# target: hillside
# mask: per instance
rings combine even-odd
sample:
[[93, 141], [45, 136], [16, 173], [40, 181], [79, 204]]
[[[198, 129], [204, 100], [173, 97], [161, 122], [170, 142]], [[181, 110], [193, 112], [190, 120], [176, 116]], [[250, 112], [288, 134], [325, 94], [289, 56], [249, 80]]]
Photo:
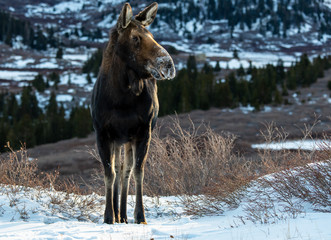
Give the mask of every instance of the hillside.
[[[151, 31], [155, 33], [156, 39], [169, 48], [184, 54], [179, 54], [177, 64], [181, 63], [182, 56], [190, 53], [201, 54], [209, 60], [222, 59], [225, 66], [232, 56], [234, 50], [238, 51], [240, 57], [247, 66], [249, 60], [261, 64], [277, 61], [280, 56], [289, 64], [301, 53], [305, 52], [311, 55], [323, 54], [327, 53], [331, 43], [330, 36], [331, 2], [321, 0], [298, 1], [290, 0], [245, 0], [236, 1], [228, 0], [224, 1], [210, 0], [197, 1], [189, 0], [176, 2], [164, 0], [159, 2], [159, 8], [157, 20], [151, 27]], [[26, 32], [31, 27], [34, 31], [36, 40], [45, 37], [49, 41], [48, 45], [42, 46], [31, 45], [32, 47], [42, 49], [50, 46], [55, 47], [60, 44], [77, 47], [87, 46], [92, 47], [100, 47], [107, 39], [109, 29], [114, 25], [117, 19], [117, 15], [121, 8], [123, 1], [83, 1], [79, 0], [65, 1], [32, 1], [28, 4], [23, 5], [17, 0], [11, 1], [0, 1], [0, 8], [16, 18], [27, 21], [25, 29], [14, 31], [10, 29], [2, 33], [2, 39], [15, 46], [20, 44], [20, 36], [11, 40], [6, 40], [7, 34], [21, 36], [26, 43], [30, 42], [31, 34]], [[146, 4], [142, 1], [132, 1], [132, 6], [135, 12]]]
[[[83, 114], [87, 115], [90, 95], [96, 77], [98, 66], [90, 73], [82, 73], [83, 64], [107, 41], [108, 31], [115, 23], [123, 1], [30, 1], [25, 4], [15, 0], [9, 2], [0, 0], [0, 14], [3, 19], [0, 38], [1, 53], [0, 62], [0, 91], [14, 92], [16, 100], [11, 103], [22, 106], [12, 108], [4, 114], [12, 117], [17, 115], [22, 116], [33, 109], [38, 109], [34, 124], [27, 124], [27, 120], [23, 118], [9, 128], [5, 120], [0, 122], [0, 133], [5, 136], [11, 136], [12, 146], [18, 147], [21, 141], [27, 142], [27, 147], [42, 143], [50, 144], [32, 151], [32, 157], [38, 157], [45, 170], [61, 165], [65, 173], [73, 174], [70, 164], [86, 161], [86, 167], [81, 167], [80, 172], [84, 172], [90, 165], [88, 154], [74, 151], [86, 145], [94, 146], [93, 136], [82, 140], [65, 140], [63, 144], [50, 143], [66, 138], [86, 136], [91, 130], [87, 127], [85, 132], [79, 132], [78, 127], [88, 123], [77, 120], [88, 118], [73, 114], [72, 109], [78, 106], [82, 108]], [[311, 60], [319, 54], [323, 56], [330, 54], [331, 45], [330, 24], [330, 2], [313, 0], [307, 2], [287, 0], [271, 1], [264, 0], [226, 1], [204, 0], [206, 1], [183, 1], [175, 3], [171, 1], [159, 1], [158, 19], [151, 25], [150, 30], [161, 44], [165, 45], [173, 57], [178, 71], [186, 66], [188, 55], [195, 55], [198, 71], [203, 71], [204, 65], [214, 67], [218, 61], [221, 70], [215, 73], [214, 81], [222, 83], [229, 72], [242, 66], [247, 70], [250, 66], [250, 61], [254, 67], [262, 67], [269, 63], [276, 65], [281, 58], [286, 69], [305, 52]], [[317, 117], [321, 121], [314, 134], [319, 137], [329, 123], [330, 92], [326, 86], [330, 80], [330, 69], [317, 82], [307, 87], [290, 90], [284, 100], [285, 104], [262, 104], [259, 112], [250, 104], [236, 103], [234, 98], [228, 105], [221, 101], [216, 107], [227, 107], [222, 109], [215, 108], [215, 105], [208, 103], [203, 109], [213, 108], [208, 110], [198, 110], [194, 106], [183, 110], [191, 111], [190, 116], [195, 123], [206, 122], [219, 132], [226, 131], [235, 134], [245, 147], [243, 151], [252, 152], [249, 147], [251, 143], [259, 142], [259, 132], [265, 121], [269, 122], [274, 121], [278, 124], [287, 128], [292, 138], [298, 137], [303, 124], [312, 124]], [[173, 114], [172, 105], [167, 92], [163, 92], [161, 109], [162, 113]], [[26, 99], [21, 92], [25, 85], [37, 90], [29, 93], [31, 104], [22, 105], [22, 99]], [[26, 137], [25, 133], [32, 131], [33, 126], [37, 126], [35, 136], [43, 136], [42, 140]], [[135, 13], [146, 4], [141, 1], [133, 1], [131, 4]], [[59, 108], [51, 108], [51, 98], [53, 91]], [[185, 113], [179, 116], [185, 127], [189, 125]], [[55, 115], [61, 116], [57, 121], [47, 121]], [[3, 147], [9, 139], [2, 138], [0, 142]], [[167, 116], [158, 122], [168, 123]], [[167, 130], [166, 123], [162, 131], [165, 137]], [[181, 97], [179, 103], [185, 99], [183, 93], [179, 93]], [[202, 74], [199, 80], [211, 77]], [[64, 126], [65, 130], [57, 131], [59, 126]], [[168, 110], [164, 112], [165, 102], [168, 106]], [[246, 75], [247, 83], [252, 76]], [[57, 151], [56, 155], [50, 154]]]

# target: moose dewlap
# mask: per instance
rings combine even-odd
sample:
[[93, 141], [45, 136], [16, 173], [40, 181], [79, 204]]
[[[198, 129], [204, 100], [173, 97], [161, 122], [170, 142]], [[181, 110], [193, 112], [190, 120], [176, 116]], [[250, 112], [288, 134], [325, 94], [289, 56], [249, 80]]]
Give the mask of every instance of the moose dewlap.
[[[127, 2], [122, 9], [115, 28], [111, 30], [109, 41], [104, 51], [103, 58], [98, 77], [93, 90], [91, 102], [91, 111], [96, 137], [99, 154], [103, 164], [105, 176], [106, 204], [104, 216], [104, 223], [127, 222], [127, 200], [129, 181], [133, 171], [136, 189], [136, 199], [134, 217], [136, 223], [146, 223], [143, 204], [143, 184], [144, 168], [151, 137], [151, 132], [155, 125], [159, 109], [156, 80], [170, 79], [175, 77], [175, 69], [173, 61], [167, 51], [154, 40], [153, 36], [145, 27], [151, 24], [156, 16], [158, 6], [155, 2], [133, 17], [131, 6]], [[123, 166], [120, 166], [120, 149], [124, 144], [124, 159]]]

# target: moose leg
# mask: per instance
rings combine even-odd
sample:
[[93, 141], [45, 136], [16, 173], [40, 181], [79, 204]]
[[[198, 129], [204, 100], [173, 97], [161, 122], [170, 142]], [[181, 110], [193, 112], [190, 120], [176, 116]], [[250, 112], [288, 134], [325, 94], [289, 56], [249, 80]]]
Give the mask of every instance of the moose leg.
[[120, 222], [119, 207], [119, 196], [120, 178], [120, 167], [121, 169], [120, 157], [121, 151], [120, 153], [121, 148], [120, 147], [116, 147], [115, 150], [115, 175], [116, 175], [114, 184], [113, 195], [113, 202], [114, 212], [115, 222], [119, 223]]
[[127, 198], [129, 190], [129, 183], [131, 175], [133, 163], [133, 153], [136, 151], [133, 151], [131, 143], [127, 143], [124, 147], [124, 162], [122, 171], [122, 175], [121, 182], [122, 180], [121, 193], [121, 199], [120, 212], [121, 222], [124, 223], [128, 223], [127, 216]]
[[134, 165], [134, 175], [135, 179], [136, 195], [136, 201], [134, 213], [135, 223], [142, 224], [147, 224], [145, 217], [143, 202], [143, 185], [144, 169], [144, 165], [146, 160], [150, 142], [150, 132], [149, 132], [146, 137], [141, 140], [136, 141], [136, 153]]
[[113, 224], [114, 222], [114, 218], [113, 195], [113, 187], [115, 179], [115, 171], [114, 167], [115, 153], [115, 148], [114, 143], [110, 143], [107, 139], [97, 134], [97, 142], [99, 154], [101, 158], [104, 168], [104, 174], [105, 172], [104, 179], [105, 184], [106, 204], [104, 216], [104, 223]]

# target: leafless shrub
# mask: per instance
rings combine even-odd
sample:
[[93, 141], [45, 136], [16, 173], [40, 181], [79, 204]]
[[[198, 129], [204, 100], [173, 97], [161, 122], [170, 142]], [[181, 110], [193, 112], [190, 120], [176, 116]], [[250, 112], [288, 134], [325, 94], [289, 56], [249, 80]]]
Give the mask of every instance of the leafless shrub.
[[[75, 218], [81, 220], [98, 221], [100, 216], [96, 217], [95, 212], [99, 211], [103, 206], [102, 201], [98, 195], [92, 193], [89, 189], [83, 190], [76, 181], [69, 179], [60, 179], [58, 170], [49, 173], [39, 172], [36, 159], [31, 160], [28, 155], [27, 151], [23, 145], [19, 151], [15, 151], [7, 144], [9, 151], [8, 155], [0, 160], [0, 184], [2, 184], [1, 191], [8, 197], [9, 201], [10, 207], [15, 208], [21, 218], [25, 221], [29, 219], [29, 213], [24, 204], [19, 201], [23, 194], [28, 198], [43, 204], [45, 208], [50, 209], [53, 215], [62, 214], [70, 218]], [[88, 195], [83, 195], [88, 193]]]
[[145, 192], [148, 194], [159, 194], [163, 195], [178, 194], [201, 194], [205, 188], [216, 182], [219, 182], [219, 177], [224, 168], [227, 163], [229, 168], [233, 167], [228, 164], [232, 158], [231, 151], [234, 140], [233, 136], [223, 136], [216, 134], [207, 126], [203, 124], [197, 127], [191, 122], [191, 129], [183, 129], [178, 119], [174, 119], [172, 128], [171, 129], [173, 136], [168, 136], [162, 139], [158, 136], [158, 131], [154, 131], [151, 146], [149, 153], [149, 160], [145, 172]]
[[247, 184], [249, 180], [253, 178], [255, 174], [249, 170], [251, 167], [251, 163], [233, 153], [233, 149], [235, 137], [225, 133], [221, 135], [214, 132], [209, 126], [202, 124], [196, 127], [191, 121], [191, 126], [188, 130], [182, 128], [178, 119], [173, 119], [173, 124], [171, 128], [172, 135], [161, 139], [159, 136], [158, 131], [154, 131], [151, 146], [149, 153], [149, 160], [145, 169], [145, 192], [150, 195], [154, 194], [165, 195], [180, 195], [188, 214], [201, 215], [222, 213], [225, 206], [235, 207], [239, 202], [240, 193], [239, 189]]
[[[305, 151], [299, 148], [297, 151], [285, 150], [276, 151], [265, 149], [259, 151], [261, 160], [261, 165], [260, 167], [262, 175], [269, 174], [251, 182], [249, 192], [246, 192], [247, 197], [245, 199], [247, 202], [244, 209], [246, 214], [245, 219], [255, 222], [266, 223], [273, 223], [288, 218], [294, 218], [305, 213], [303, 205], [308, 202], [316, 211], [331, 211], [331, 164], [330, 159], [331, 147], [328, 143], [326, 135], [325, 140], [322, 144], [319, 151]], [[287, 133], [281, 132], [272, 124], [268, 126], [265, 138], [268, 142], [275, 141], [279, 142], [286, 140]], [[303, 139], [310, 139], [313, 127], [306, 126], [303, 132]]]
[[3, 159], [0, 159], [1, 168], [0, 171], [0, 182], [6, 184], [14, 186], [27, 186], [36, 185], [40, 178], [37, 177], [37, 167], [36, 160], [29, 160], [26, 149], [23, 145], [19, 151], [15, 151], [11, 148], [9, 143], [7, 143], [7, 148], [9, 149], [9, 153], [7, 157]]

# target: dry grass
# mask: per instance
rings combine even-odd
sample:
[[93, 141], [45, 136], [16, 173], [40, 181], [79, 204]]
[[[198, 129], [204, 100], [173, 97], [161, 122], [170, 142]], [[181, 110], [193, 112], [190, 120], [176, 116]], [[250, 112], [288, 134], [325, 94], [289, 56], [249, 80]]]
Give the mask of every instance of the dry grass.
[[100, 216], [96, 217], [94, 212], [100, 212], [100, 208], [104, 205], [99, 196], [88, 191], [83, 191], [77, 183], [70, 179], [60, 179], [58, 171], [47, 173], [38, 171], [37, 160], [29, 158], [26, 148], [23, 145], [20, 150], [15, 151], [7, 144], [9, 151], [5, 158], [0, 159], [0, 184], [2, 184], [1, 192], [8, 197], [10, 203], [10, 207], [14, 207], [24, 221], [29, 220], [29, 214], [24, 205], [20, 204], [20, 198], [24, 196], [37, 202], [41, 202], [46, 208], [50, 209], [53, 215], [59, 214], [67, 217], [65, 218], [75, 218], [79, 220], [99, 221]]
[[203, 125], [196, 127], [192, 123], [190, 129], [184, 130], [180, 125], [178, 119], [174, 119], [172, 129], [171, 127], [172, 135], [161, 139], [158, 135], [158, 131], [154, 131], [148, 160], [145, 172], [145, 190], [147, 194], [176, 195], [181, 194], [200, 194], [206, 191], [208, 187], [214, 184], [218, 184], [221, 182], [219, 178], [221, 171], [223, 175], [230, 174], [227, 178], [235, 177], [235, 159], [231, 151], [235, 140], [234, 136], [215, 134], [210, 127]]
[[[244, 207], [245, 215], [239, 218], [260, 223], [274, 223], [289, 218], [294, 218], [305, 214], [304, 204], [308, 204], [316, 211], [331, 212], [331, 146], [328, 144], [329, 136], [324, 136], [324, 142], [319, 146], [321, 150], [315, 151], [305, 151], [299, 148], [297, 151], [283, 149], [283, 150], [276, 151], [265, 149], [259, 150], [259, 154], [261, 161], [260, 171], [261, 177], [250, 183], [250, 188], [243, 200], [247, 202]], [[276, 142], [282, 142], [286, 140], [288, 135], [283, 129], [279, 129], [273, 124], [268, 124], [263, 134], [267, 143]], [[301, 131], [303, 135], [302, 140], [307, 140], [312, 138], [312, 131], [315, 125], [307, 126]]]
[[240, 195], [240, 189], [249, 181], [254, 178], [254, 174], [250, 169], [251, 163], [233, 153], [235, 137], [225, 133], [221, 135], [214, 132], [209, 126], [202, 124], [196, 127], [191, 121], [191, 126], [188, 130], [182, 128], [178, 119], [174, 119], [171, 129], [172, 135], [161, 139], [158, 134], [158, 131], [154, 131], [148, 160], [145, 172], [145, 192], [150, 195], [154, 194], [167, 195], [180, 195], [183, 203], [185, 204], [187, 214], [202, 215], [218, 212], [216, 213], [221, 213], [225, 205], [236, 206]]
[[[162, 139], [158, 137], [158, 131], [154, 132], [148, 162], [146, 167], [145, 188], [147, 194], [172, 195], [176, 194], [181, 196], [186, 212], [191, 215], [221, 214], [226, 209], [235, 208], [243, 201], [247, 201], [246, 210], [246, 220], [265, 222], [279, 220], [288, 216], [295, 217], [302, 212], [304, 202], [308, 202], [321, 211], [330, 211], [331, 187], [330, 176], [331, 172], [329, 159], [331, 159], [331, 146], [327, 146], [327, 140], [320, 151], [289, 150], [285, 149], [279, 150], [262, 149], [258, 151], [258, 159], [247, 159], [235, 154], [233, 150], [235, 137], [226, 134], [220, 135], [216, 133], [206, 125], [195, 127], [192, 122], [190, 129], [183, 129], [177, 119], [173, 119], [172, 135]], [[286, 141], [289, 135], [284, 129], [276, 127], [275, 123], [269, 123], [261, 133], [267, 143]], [[311, 126], [306, 125], [302, 132], [302, 140], [312, 139], [312, 131], [318, 121]], [[281, 210], [284, 214], [279, 214], [278, 201], [283, 203]], [[246, 189], [252, 189], [256, 192], [250, 192], [251, 197], [247, 199], [248, 193]], [[274, 173], [272, 178], [262, 176]], [[329, 139], [325, 135], [325, 140]]]

